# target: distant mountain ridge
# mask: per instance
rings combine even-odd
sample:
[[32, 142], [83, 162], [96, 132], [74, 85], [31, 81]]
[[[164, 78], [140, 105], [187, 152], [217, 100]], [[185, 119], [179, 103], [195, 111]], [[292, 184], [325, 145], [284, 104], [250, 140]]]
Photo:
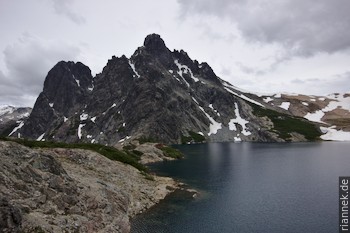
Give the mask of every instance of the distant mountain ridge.
[[298, 94], [281, 94], [269, 96], [262, 96], [264, 102], [272, 106], [279, 108], [283, 108], [291, 114], [295, 116], [303, 117], [311, 121], [320, 123], [322, 132], [326, 133], [320, 137], [325, 140], [337, 140], [344, 141], [342, 140], [350, 141], [350, 93], [336, 93], [325, 96], [304, 95]]
[[[271, 104], [274, 100], [278, 104], [278, 98], [257, 95], [246, 93], [218, 77], [207, 63], [200, 63], [190, 58], [187, 53], [182, 50], [170, 51], [158, 34], [151, 34], [146, 37], [144, 45], [138, 48], [130, 58], [123, 56], [119, 58], [113, 56], [100, 73], [93, 77], [89, 68], [82, 63], [66, 62], [62, 61], [56, 64], [49, 72], [45, 80], [43, 91], [38, 98], [29, 119], [25, 121], [23, 126], [17, 129], [14, 135], [39, 140], [52, 140], [56, 141], [98, 143], [112, 145], [130, 140], [139, 139], [157, 141], [165, 143], [186, 143], [206, 141], [250, 141], [273, 142], [318, 140], [322, 133], [319, 127], [323, 124], [308, 121], [301, 115]], [[266, 98], [273, 98], [272, 102], [267, 102]]]
[[17, 129], [18, 129], [24, 125], [24, 121], [28, 118], [30, 114], [32, 109], [28, 107], [16, 107], [8, 105], [0, 105], [0, 135], [7, 136], [12, 136]]

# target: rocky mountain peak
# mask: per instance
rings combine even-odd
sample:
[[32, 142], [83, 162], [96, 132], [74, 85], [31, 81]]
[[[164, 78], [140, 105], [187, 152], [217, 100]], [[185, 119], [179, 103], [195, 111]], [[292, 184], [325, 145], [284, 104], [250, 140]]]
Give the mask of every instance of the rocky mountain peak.
[[44, 91], [55, 92], [58, 86], [62, 86], [63, 85], [67, 87], [76, 88], [80, 89], [81, 88], [86, 89], [91, 86], [92, 80], [91, 69], [80, 62], [75, 63], [71, 61], [65, 62], [67, 61], [60, 61], [50, 70], [45, 81], [44, 86]]
[[[275, 115], [263, 109], [266, 105], [264, 101], [259, 101], [258, 96], [243, 93], [230, 84], [221, 80], [207, 63], [199, 63], [182, 50], [169, 51], [162, 38], [156, 34], [152, 34], [145, 37], [144, 46], [138, 48], [130, 59], [124, 56], [111, 58], [100, 74], [93, 78], [89, 68], [81, 63], [67, 62], [59, 62], [48, 74], [46, 78], [43, 92], [39, 95], [31, 115], [22, 128], [18, 130], [22, 137], [33, 138], [39, 140], [50, 140], [70, 142], [85, 142], [107, 144], [112, 145], [134, 139], [146, 138], [165, 143], [176, 143], [196, 141], [276, 141], [295, 140], [294, 128], [290, 130], [290, 134], [285, 133], [281, 136], [273, 131], [273, 119], [264, 116], [268, 114]], [[308, 125], [311, 131], [315, 129], [312, 125]]]
[[165, 43], [161, 37], [157, 34], [151, 34], [146, 37], [144, 43], [144, 47], [147, 49], [145, 50], [151, 54], [157, 54], [159, 55], [165, 53], [170, 53], [169, 49], [166, 47]]

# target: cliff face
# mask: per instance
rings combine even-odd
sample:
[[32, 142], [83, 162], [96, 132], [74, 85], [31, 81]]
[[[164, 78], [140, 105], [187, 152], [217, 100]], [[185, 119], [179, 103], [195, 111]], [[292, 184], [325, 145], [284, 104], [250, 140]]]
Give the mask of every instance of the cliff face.
[[314, 138], [305, 138], [298, 129], [293, 128], [293, 124], [282, 133], [274, 125], [274, 120], [269, 115], [256, 113], [261, 109], [273, 109], [257, 96], [244, 93], [218, 77], [207, 63], [200, 63], [191, 59], [186, 52], [168, 49], [159, 35], [153, 34], [146, 37], [144, 45], [138, 48], [130, 58], [123, 56], [119, 58], [113, 56], [108, 62], [101, 73], [92, 78], [89, 68], [80, 63], [60, 62], [49, 72], [44, 84], [43, 92], [39, 95], [31, 115], [22, 128], [17, 131], [22, 137], [40, 140], [52, 140], [68, 142], [80, 142], [99, 143], [112, 145], [127, 140], [146, 138], [165, 143], [176, 143], [196, 141], [277, 141], [310, 140], [316, 139], [320, 134], [313, 124], [305, 122], [301, 119], [295, 119], [314, 132]]
[[148, 180], [135, 168], [116, 161], [112, 161], [94, 152], [77, 149], [30, 149], [13, 142], [6, 142], [0, 141], [0, 232], [7, 232], [121, 232], [130, 232], [129, 218], [156, 204], [158, 201], [177, 188], [177, 184], [171, 178], [156, 177], [152, 180]]

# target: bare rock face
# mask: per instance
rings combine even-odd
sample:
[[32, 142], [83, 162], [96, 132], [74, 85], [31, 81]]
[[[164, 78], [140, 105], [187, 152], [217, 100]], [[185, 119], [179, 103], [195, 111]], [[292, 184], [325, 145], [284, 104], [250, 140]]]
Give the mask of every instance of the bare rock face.
[[4, 232], [17, 232], [20, 230], [22, 221], [22, 217], [19, 209], [15, 206], [11, 205], [6, 197], [0, 197], [0, 229]]
[[[69, 128], [66, 130], [59, 130], [62, 126], [66, 118], [70, 116], [74, 118], [76, 112], [80, 112], [86, 104], [89, 91], [89, 88], [92, 88], [92, 77], [90, 69], [81, 63], [65, 62], [61, 61], [54, 66], [49, 72], [45, 80], [43, 91], [38, 97], [31, 114], [29, 118], [25, 123], [24, 127], [20, 131], [24, 137], [36, 139], [41, 135], [46, 134], [46, 137], [57, 135], [58, 139], [65, 139], [67, 142], [72, 140], [69, 133]], [[62, 137], [61, 133], [62, 131], [65, 131]], [[76, 121], [72, 120], [72, 124]]]
[[94, 152], [74, 149], [44, 149], [33, 150], [12, 142], [0, 142], [0, 232], [111, 232], [130, 232], [129, 218], [149, 208], [178, 187], [177, 183], [170, 178], [156, 177], [152, 180], [148, 179], [136, 169], [130, 166], [110, 160]]
[[18, 130], [22, 137], [34, 139], [70, 142], [80, 142], [97, 143], [113, 145], [131, 139], [147, 138], [164, 143], [184, 143], [198, 141], [284, 141], [293, 138], [290, 133], [294, 132], [293, 127], [282, 133], [276, 133], [278, 127], [270, 128], [263, 118], [272, 116], [257, 115], [256, 108], [267, 108], [274, 110], [256, 95], [244, 93], [232, 85], [220, 79], [207, 63], [200, 63], [190, 58], [187, 53], [182, 50], [169, 51], [160, 35], [152, 34], [146, 37], [143, 46], [139, 47], [130, 58], [123, 56], [119, 58], [113, 56], [100, 74], [93, 78], [89, 68], [80, 63], [66, 62], [60, 62], [49, 72], [44, 84], [43, 92], [39, 95], [31, 115], [22, 128]]

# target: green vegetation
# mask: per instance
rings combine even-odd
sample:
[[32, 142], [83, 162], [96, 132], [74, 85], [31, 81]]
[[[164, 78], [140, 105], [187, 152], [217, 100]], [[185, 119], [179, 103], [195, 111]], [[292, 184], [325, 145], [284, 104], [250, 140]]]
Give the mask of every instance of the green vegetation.
[[144, 154], [143, 152], [136, 150], [132, 150], [133, 153], [140, 157]]
[[184, 144], [190, 143], [193, 142], [199, 143], [201, 142], [205, 142], [206, 140], [204, 136], [199, 134], [192, 131], [189, 131], [189, 136], [186, 136], [182, 135], [181, 138], [181, 143]]
[[128, 145], [123, 146], [123, 150], [133, 150], [137, 147], [136, 146], [132, 144], [128, 144]]
[[178, 150], [174, 148], [167, 146], [163, 144], [157, 144], [156, 147], [157, 148], [163, 151], [164, 156], [173, 158], [178, 159], [180, 159], [184, 157], [184, 155]]
[[311, 123], [300, 117], [295, 117], [285, 114], [281, 113], [255, 105], [251, 105], [253, 108], [253, 113], [256, 115], [261, 117], [266, 116], [273, 122], [274, 126], [275, 127], [271, 130], [276, 133], [283, 139], [289, 142], [291, 137], [290, 133], [295, 132], [305, 136], [306, 139], [312, 141], [318, 140], [321, 135], [321, 133], [317, 127], [317, 126]]
[[143, 165], [138, 162], [139, 157], [133, 153], [129, 151], [120, 151], [113, 147], [109, 146], [105, 146], [98, 144], [93, 144], [81, 143], [71, 144], [59, 142], [45, 141], [35, 141], [23, 139], [5, 138], [0, 138], [1, 140], [8, 141], [13, 141], [23, 145], [27, 147], [34, 148], [57, 148], [80, 149], [84, 149], [96, 152], [106, 157], [111, 160], [118, 161], [131, 165], [139, 170], [144, 172], [148, 172], [148, 169]]
[[139, 138], [138, 139], [139, 143], [142, 144], [149, 142], [150, 143], [155, 143], [160, 142], [154, 138], [150, 137], [143, 136]]

